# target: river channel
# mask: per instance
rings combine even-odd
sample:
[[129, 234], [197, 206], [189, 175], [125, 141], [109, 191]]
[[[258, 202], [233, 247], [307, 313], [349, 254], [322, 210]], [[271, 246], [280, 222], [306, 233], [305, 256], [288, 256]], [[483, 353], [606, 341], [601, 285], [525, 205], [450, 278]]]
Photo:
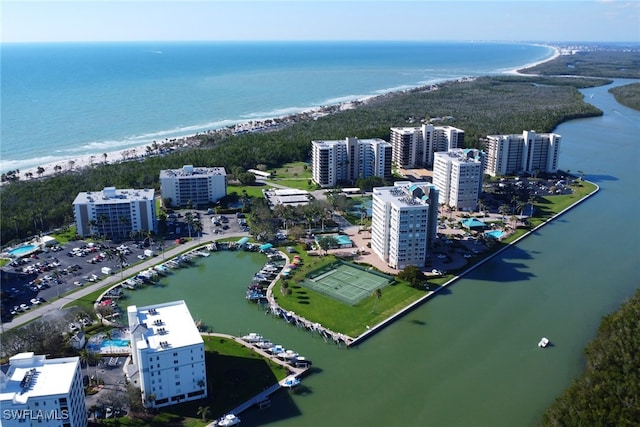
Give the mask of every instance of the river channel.
[[[554, 131], [562, 135], [560, 168], [574, 172], [583, 171], [585, 178], [601, 186], [599, 193], [465, 277], [442, 294], [424, 304], [357, 347], [349, 349], [340, 348], [269, 315], [243, 298], [247, 284], [266, 259], [262, 255], [242, 252], [221, 252], [199, 260], [198, 266], [182, 270], [165, 279], [162, 286], [133, 292], [128, 303], [142, 305], [184, 298], [196, 320], [201, 320], [214, 331], [239, 335], [254, 331], [313, 360], [314, 373], [304, 378], [298, 392], [280, 391], [274, 396], [272, 408], [263, 411], [253, 410], [241, 414], [243, 426], [263, 425], [296, 426], [532, 426], [538, 424], [544, 411], [584, 369], [583, 347], [595, 336], [601, 317], [613, 311], [638, 288], [638, 268], [640, 257], [637, 184], [640, 177], [640, 113], [617, 104], [605, 87], [583, 90], [586, 100], [604, 111], [604, 116], [567, 122]], [[541, 336], [547, 336], [553, 345], [545, 350], [536, 347]], [[630, 81], [618, 80], [613, 87]]]

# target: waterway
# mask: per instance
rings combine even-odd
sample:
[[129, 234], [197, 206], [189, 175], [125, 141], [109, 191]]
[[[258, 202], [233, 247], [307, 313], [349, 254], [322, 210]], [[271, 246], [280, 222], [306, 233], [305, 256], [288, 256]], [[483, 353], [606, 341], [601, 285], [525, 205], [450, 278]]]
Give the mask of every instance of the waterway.
[[[611, 86], [584, 90], [586, 100], [604, 111], [603, 117], [571, 121], [555, 129], [562, 137], [560, 167], [574, 172], [583, 171], [586, 178], [602, 187], [598, 194], [459, 281], [446, 291], [355, 348], [345, 350], [270, 316], [243, 298], [247, 283], [265, 260], [260, 254], [223, 252], [199, 261], [199, 266], [177, 272], [162, 286], [134, 292], [129, 301], [140, 305], [184, 298], [196, 320], [200, 319], [214, 331], [240, 335], [253, 330], [313, 360], [314, 372], [305, 378], [297, 393], [285, 391], [275, 394], [272, 407], [263, 411], [251, 410], [242, 414], [242, 425], [313, 426], [339, 425], [362, 426], [532, 426], [538, 424], [545, 409], [582, 372], [584, 365], [583, 348], [595, 335], [602, 316], [613, 311], [639, 287], [637, 271], [640, 260], [637, 184], [640, 173], [640, 113], [617, 104], [607, 90]], [[536, 346], [541, 336], [549, 337], [553, 345], [543, 350]], [[619, 79], [614, 86], [629, 82]]]

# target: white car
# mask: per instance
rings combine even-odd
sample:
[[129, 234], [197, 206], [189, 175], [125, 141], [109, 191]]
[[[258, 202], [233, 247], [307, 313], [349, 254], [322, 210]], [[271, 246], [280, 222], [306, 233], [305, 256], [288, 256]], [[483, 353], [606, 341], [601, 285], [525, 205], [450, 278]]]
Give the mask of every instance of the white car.
[[32, 298], [30, 301], [32, 305], [37, 305], [42, 303], [36, 298]]

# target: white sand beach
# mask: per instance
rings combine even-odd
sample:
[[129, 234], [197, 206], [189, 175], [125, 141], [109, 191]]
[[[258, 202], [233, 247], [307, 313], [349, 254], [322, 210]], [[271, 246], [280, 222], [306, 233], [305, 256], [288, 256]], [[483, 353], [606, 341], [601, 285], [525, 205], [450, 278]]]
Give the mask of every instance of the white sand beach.
[[[165, 153], [178, 149], [199, 146], [199, 140], [196, 136], [201, 134], [191, 135], [160, 141], [152, 146], [148, 144], [99, 154], [89, 154], [20, 170], [19, 176], [21, 180], [27, 180], [50, 176], [61, 173], [84, 169], [93, 165], [117, 163], [139, 160], [150, 154]], [[367, 103], [390, 94], [389, 93], [342, 102], [335, 105], [315, 107], [292, 115], [270, 118], [265, 118], [237, 124], [223, 128], [208, 131], [207, 133], [217, 133], [238, 134], [252, 132], [263, 132], [277, 129], [285, 125], [293, 124], [303, 117], [317, 118], [340, 111], [355, 108], [360, 104]], [[553, 49], [554, 53], [550, 58], [525, 65], [505, 72], [506, 74], [529, 75], [518, 72], [518, 70], [532, 67], [559, 57], [562, 53], [558, 47], [550, 45], [543, 45]], [[429, 85], [433, 89], [435, 85]]]
[[530, 76], [533, 74], [525, 74], [520, 72], [519, 70], [530, 68], [541, 64], [547, 62], [551, 61], [557, 58], [562, 54], [560, 48], [552, 45], [540, 45], [542, 46], [552, 48], [554, 52], [552, 56], [549, 58], [531, 63], [511, 70], [506, 71], [505, 74], [509, 74], [522, 75]]

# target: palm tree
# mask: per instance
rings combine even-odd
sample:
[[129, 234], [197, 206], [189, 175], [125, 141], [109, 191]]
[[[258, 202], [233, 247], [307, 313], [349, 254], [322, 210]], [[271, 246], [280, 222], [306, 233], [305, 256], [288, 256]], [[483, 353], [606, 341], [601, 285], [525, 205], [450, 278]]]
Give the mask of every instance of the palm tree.
[[482, 199], [478, 200], [478, 208], [479, 212], [482, 212], [484, 218], [485, 215], [486, 217], [486, 211], [485, 213], [486, 207], [486, 205]]
[[119, 220], [120, 224], [124, 226], [121, 229], [123, 236], [126, 236], [124, 227], [125, 228], [129, 223], [130, 225], [130, 219], [124, 215], [119, 216]]
[[122, 251], [118, 251], [117, 253], [119, 264], [120, 262], [121, 279], [123, 276], [124, 265], [127, 261], [127, 258], [124, 252]]
[[103, 153], [104, 161], [106, 164], [107, 162], [108, 153]]
[[109, 218], [106, 214], [102, 213], [98, 215], [97, 220], [101, 223], [103, 231], [103, 238], [106, 238], [106, 232], [105, 225], [108, 220], [109, 222]]
[[365, 206], [361, 206], [359, 209], [360, 213], [360, 224], [362, 228], [364, 226], [364, 222], [368, 215], [367, 210]]
[[205, 421], [210, 411], [210, 407], [208, 406], [200, 406], [197, 410], [197, 415], [201, 416], [203, 422]]
[[93, 236], [96, 234], [96, 230], [95, 230], [98, 224], [98, 222], [94, 219], [92, 219], [88, 221], [88, 224], [90, 228], [91, 235]]
[[190, 240], [191, 238], [191, 229], [193, 225], [194, 220], [193, 219], [193, 213], [189, 211], [185, 215], [185, 222], [186, 222], [189, 235]]
[[371, 312], [372, 313], [374, 312], [378, 302], [382, 297], [382, 292], [380, 288], [376, 289], [374, 293], [375, 299], [374, 305]]
[[82, 367], [83, 364], [87, 369], [89, 364], [89, 363], [92, 358], [92, 354], [85, 348], [80, 351], [79, 355], [79, 359]]
[[110, 345], [109, 346], [109, 350], [111, 353], [112, 348], [111, 341], [113, 337], [113, 333], [112, 333], [111, 329], [107, 329], [104, 334], [105, 340], [109, 341]]
[[201, 234], [203, 230], [203, 226], [201, 222], [198, 220], [197, 220], [193, 222], [193, 227], [194, 231], [198, 236], [198, 241], [200, 241]]

